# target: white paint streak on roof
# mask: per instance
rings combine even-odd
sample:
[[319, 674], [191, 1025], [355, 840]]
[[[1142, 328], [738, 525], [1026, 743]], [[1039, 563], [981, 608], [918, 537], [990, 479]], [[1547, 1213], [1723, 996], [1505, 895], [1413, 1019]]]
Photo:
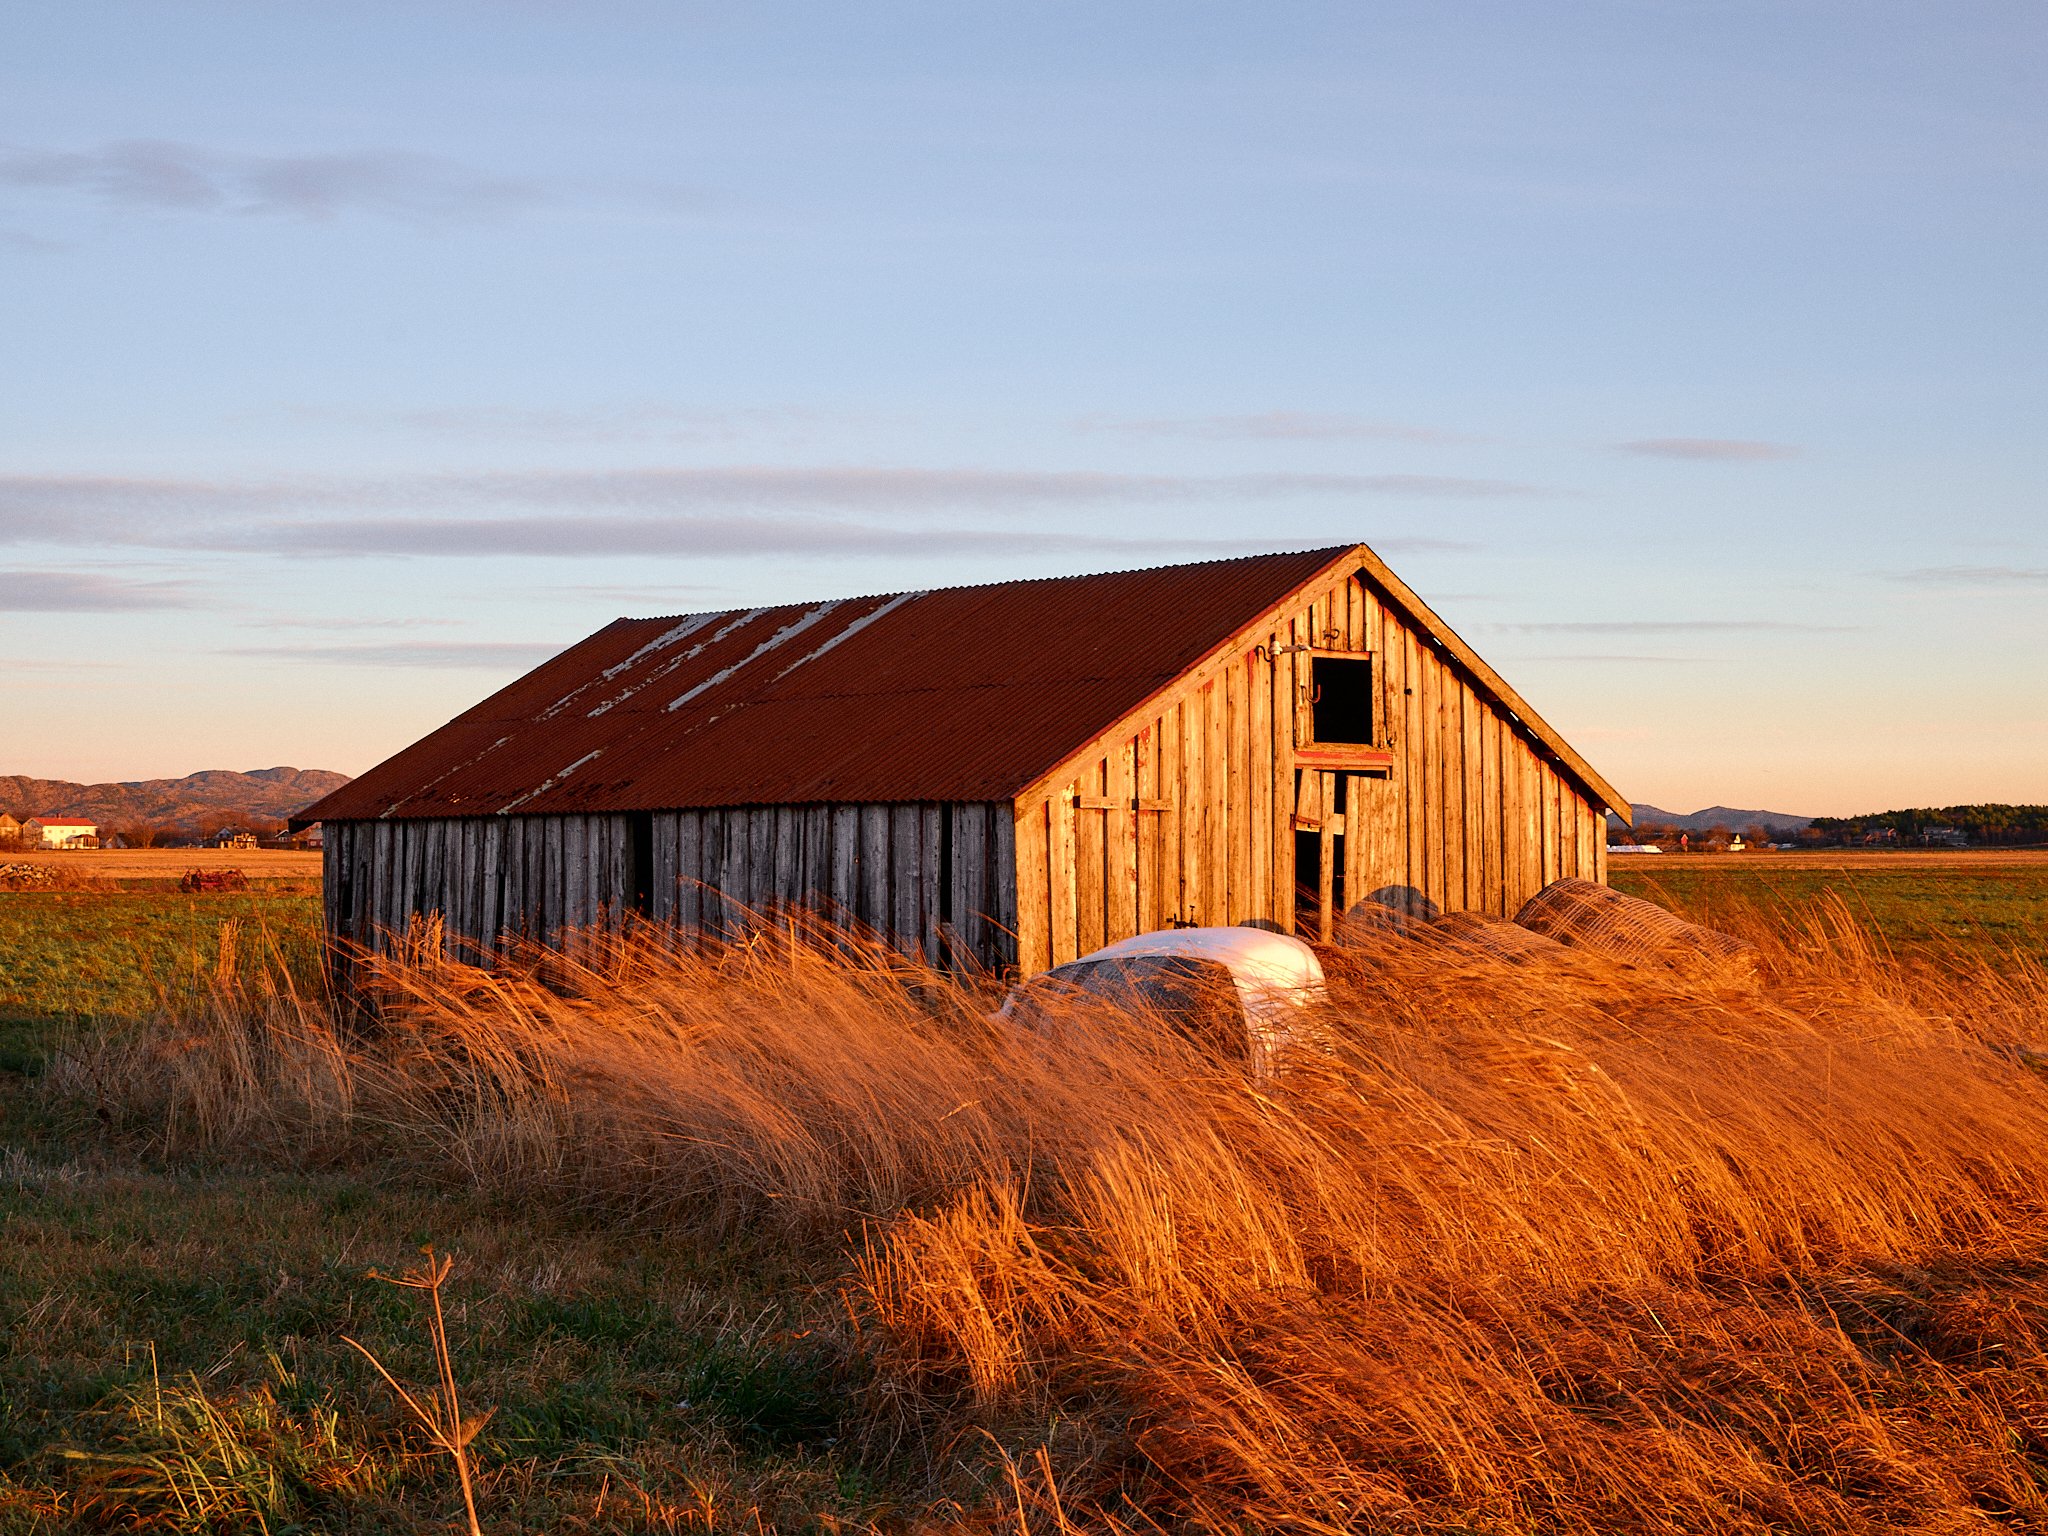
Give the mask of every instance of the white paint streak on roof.
[[644, 658], [654, 652], [679, 642], [720, 617], [720, 613], [705, 613], [686, 616], [676, 625], [641, 647], [624, 660], [601, 672], [601, 678], [607, 680], [635, 666]]
[[502, 807], [498, 814], [508, 814], [520, 805], [553, 787], [602, 754], [604, 749], [600, 747], [591, 751], [548, 778], [543, 782]]
[[[664, 678], [767, 610], [757, 608], [722, 626], [706, 639], [648, 668], [645, 675], [586, 712], [586, 718], [596, 718]], [[657, 642], [644, 646], [631, 657], [602, 674], [602, 678], [611, 678], [651, 652], [680, 641], [712, 622], [727, 615], [714, 613], [692, 616], [662, 635]]]
[[821, 604], [805, 613], [802, 617], [776, 631], [742, 659], [708, 677], [668, 704], [666, 710], [674, 711], [710, 690], [721, 685], [749, 664], [817, 624], [841, 606], [845, 600], [832, 600]]
[[866, 627], [907, 603], [926, 594], [922, 592], [907, 592], [893, 597], [874, 611], [855, 620], [834, 636], [777, 674], [776, 682], [791, 672], [825, 654]]
[[[480, 761], [494, 751], [505, 746], [513, 737], [505, 734], [466, 760], [457, 763], [445, 770], [423, 785], [417, 793], [423, 794], [430, 791], [448, 777], [469, 767]], [[388, 808], [384, 815], [391, 814]]]

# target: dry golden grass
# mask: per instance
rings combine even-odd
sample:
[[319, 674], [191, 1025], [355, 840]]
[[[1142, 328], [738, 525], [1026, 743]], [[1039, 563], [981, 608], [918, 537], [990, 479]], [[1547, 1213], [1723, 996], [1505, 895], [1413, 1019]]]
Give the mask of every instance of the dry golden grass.
[[47, 1086], [188, 1153], [370, 1160], [690, 1235], [806, 1269], [833, 1291], [862, 1370], [847, 1424], [929, 1523], [1013, 1529], [1755, 1532], [2048, 1528], [2048, 1092], [2018, 1048], [2047, 1034], [2048, 979], [2028, 968], [1930, 980], [1888, 964], [1837, 905], [1806, 931], [1758, 927], [1764, 980], [1742, 986], [1566, 959], [1518, 968], [1396, 940], [1338, 957], [1327, 1041], [1256, 1082], [1140, 1018], [1074, 1017], [1052, 1042], [990, 1023], [991, 996], [833, 934], [783, 935], [713, 955], [676, 954], [652, 937], [587, 944], [582, 958], [487, 975], [418, 951], [377, 971], [384, 1027], [350, 1036], [287, 987], [227, 982], [197, 1017], [62, 1057]]

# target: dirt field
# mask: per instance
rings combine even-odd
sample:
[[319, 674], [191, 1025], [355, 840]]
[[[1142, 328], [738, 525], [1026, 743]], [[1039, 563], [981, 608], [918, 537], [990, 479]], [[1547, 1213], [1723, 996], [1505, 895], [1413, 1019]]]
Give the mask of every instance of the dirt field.
[[252, 880], [319, 880], [323, 855], [318, 851], [250, 850], [183, 848], [130, 850], [9, 850], [0, 855], [0, 863], [38, 863], [110, 880], [164, 879], [174, 881], [189, 870], [239, 868]]

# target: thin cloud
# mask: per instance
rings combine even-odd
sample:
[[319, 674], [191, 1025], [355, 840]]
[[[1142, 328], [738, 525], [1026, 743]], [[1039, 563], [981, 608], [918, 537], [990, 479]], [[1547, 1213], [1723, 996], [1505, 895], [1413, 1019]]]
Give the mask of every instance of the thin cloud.
[[1709, 657], [1603, 653], [1574, 653], [1568, 654], [1525, 655], [1514, 658], [1516, 664], [1531, 662], [1549, 662], [1578, 664], [1687, 665], [1711, 664], [1719, 659]]
[[504, 671], [528, 669], [559, 653], [565, 647], [531, 642], [419, 642], [408, 644], [366, 645], [241, 647], [224, 649], [217, 654], [312, 664], [392, 668], [425, 668]]
[[539, 472], [437, 477], [420, 481], [417, 490], [500, 504], [663, 507], [683, 511], [705, 505], [764, 509], [809, 506], [895, 512], [963, 509], [992, 510], [1117, 504], [1393, 497], [1444, 499], [1518, 498], [1540, 494], [1536, 486], [1500, 480], [1416, 474], [1259, 473], [1206, 476], [1089, 471], [1000, 470], [846, 466], [808, 467], [740, 466], [585, 472]]
[[1971, 588], [2048, 585], [2048, 568], [1993, 565], [1924, 567], [1890, 573], [1890, 579], [1912, 585], [1935, 587]]
[[[526, 516], [501, 518], [375, 519], [298, 524], [265, 531], [263, 548], [303, 556], [739, 557], [777, 555], [904, 558], [1050, 555], [1071, 551], [1136, 558], [1253, 553], [1272, 548], [1275, 537], [1202, 538], [1171, 534], [1130, 536], [957, 527], [892, 527], [838, 520], [753, 517]], [[1473, 545], [1436, 538], [1378, 540], [1378, 547], [1393, 553], [1464, 553]], [[1308, 545], [1319, 541], [1282, 538], [1276, 542]]]
[[401, 411], [378, 419], [433, 437], [466, 441], [533, 443], [539, 441], [589, 443], [640, 442], [732, 443], [752, 438], [798, 436], [828, 419], [824, 414], [791, 408], [748, 408], [701, 410], [655, 405], [625, 405], [578, 410], [500, 406], [446, 407]]
[[158, 610], [193, 606], [197, 599], [185, 583], [174, 581], [140, 582], [90, 573], [9, 569], [0, 571], [0, 612], [117, 612]]
[[[837, 553], [887, 555], [970, 552], [1015, 553], [1072, 548], [1134, 552], [1269, 547], [1276, 535], [1225, 539], [1061, 533], [1044, 527], [1043, 513], [1062, 509], [1096, 516], [1119, 507], [1519, 498], [1540, 494], [1536, 487], [1510, 482], [1417, 475], [1271, 474], [1193, 476], [1067, 471], [944, 470], [915, 468], [738, 466], [683, 469], [422, 475], [378, 480], [308, 479], [270, 483], [96, 477], [0, 477], [0, 542], [313, 554]], [[1008, 515], [1033, 519], [1030, 530], [1006, 529], [963, 518]], [[1408, 549], [1464, 549], [1457, 541], [1407, 541]]]
[[389, 149], [282, 155], [240, 154], [165, 140], [124, 140], [76, 151], [0, 146], [0, 186], [82, 197], [105, 206], [146, 211], [283, 217], [322, 222], [355, 212], [425, 224], [463, 223], [507, 217], [551, 200], [536, 182], [498, 176], [436, 156]]
[[1385, 441], [1418, 444], [1453, 444], [1481, 442], [1482, 438], [1445, 430], [1341, 413], [1274, 411], [1253, 414], [1157, 418], [1083, 418], [1075, 424], [1081, 431], [1220, 440], [1294, 440]]
[[1150, 556], [1173, 550], [1243, 551], [1249, 541], [1091, 535], [970, 528], [898, 528], [836, 520], [759, 517], [666, 517], [589, 515], [480, 518], [366, 519], [295, 524], [264, 531], [264, 547], [300, 555], [581, 556], [740, 556], [778, 554], [903, 557], [974, 555], [1031, 555], [1071, 549]]
[[1527, 634], [1640, 635], [1772, 632], [1838, 633], [1851, 631], [1855, 626], [1830, 625], [1788, 621], [1732, 620], [1603, 621], [1504, 623], [1491, 626], [1501, 631]]
[[462, 621], [448, 618], [414, 617], [384, 618], [356, 617], [323, 618], [298, 616], [273, 616], [246, 621], [245, 627], [265, 629], [297, 629], [336, 632], [451, 627], [458, 625]]
[[1787, 460], [1799, 456], [1802, 450], [1795, 445], [1757, 440], [1673, 437], [1636, 440], [1615, 445], [1618, 451], [1635, 455], [1682, 461], [1735, 463]]

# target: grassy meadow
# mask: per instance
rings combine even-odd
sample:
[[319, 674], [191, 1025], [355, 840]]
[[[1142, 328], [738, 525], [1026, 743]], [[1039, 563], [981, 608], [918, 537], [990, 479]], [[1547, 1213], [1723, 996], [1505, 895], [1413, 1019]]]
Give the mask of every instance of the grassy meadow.
[[2048, 1044], [2048, 984], [2038, 967], [2048, 863], [1958, 877], [1933, 864], [1815, 883], [1795, 864], [1696, 859], [1654, 872], [1669, 903], [1754, 939], [1761, 981], [1565, 960], [1519, 967], [1393, 938], [1338, 965], [1322, 1049], [1257, 1082], [1140, 1020], [1075, 1016], [1054, 1041], [1020, 1040], [987, 1023], [992, 995], [841, 944], [769, 943], [707, 959], [619, 944], [546, 976], [484, 975], [423, 956], [381, 974], [390, 1028], [371, 1040], [332, 1031], [316, 988], [314, 910], [305, 895], [177, 897], [149, 890], [0, 897], [0, 1534], [84, 1529], [394, 1531], [463, 1528], [457, 1475], [351, 1339], [410, 1387], [434, 1379], [420, 1295], [391, 1284], [433, 1248], [458, 1260], [444, 1295], [453, 1372], [467, 1414], [488, 1414], [469, 1445], [483, 1530], [1636, 1532], [2048, 1530], [2048, 1086], [2021, 1047]]
[[1863, 854], [1853, 853], [1768, 853], [1743, 856], [1618, 857], [1611, 862], [1610, 882], [1627, 893], [1652, 899], [1698, 921], [1742, 923], [1767, 915], [1795, 921], [1809, 919], [1823, 901], [1838, 900], [1896, 957], [1954, 966], [2017, 952], [2048, 963], [2048, 853], [1947, 853]]

